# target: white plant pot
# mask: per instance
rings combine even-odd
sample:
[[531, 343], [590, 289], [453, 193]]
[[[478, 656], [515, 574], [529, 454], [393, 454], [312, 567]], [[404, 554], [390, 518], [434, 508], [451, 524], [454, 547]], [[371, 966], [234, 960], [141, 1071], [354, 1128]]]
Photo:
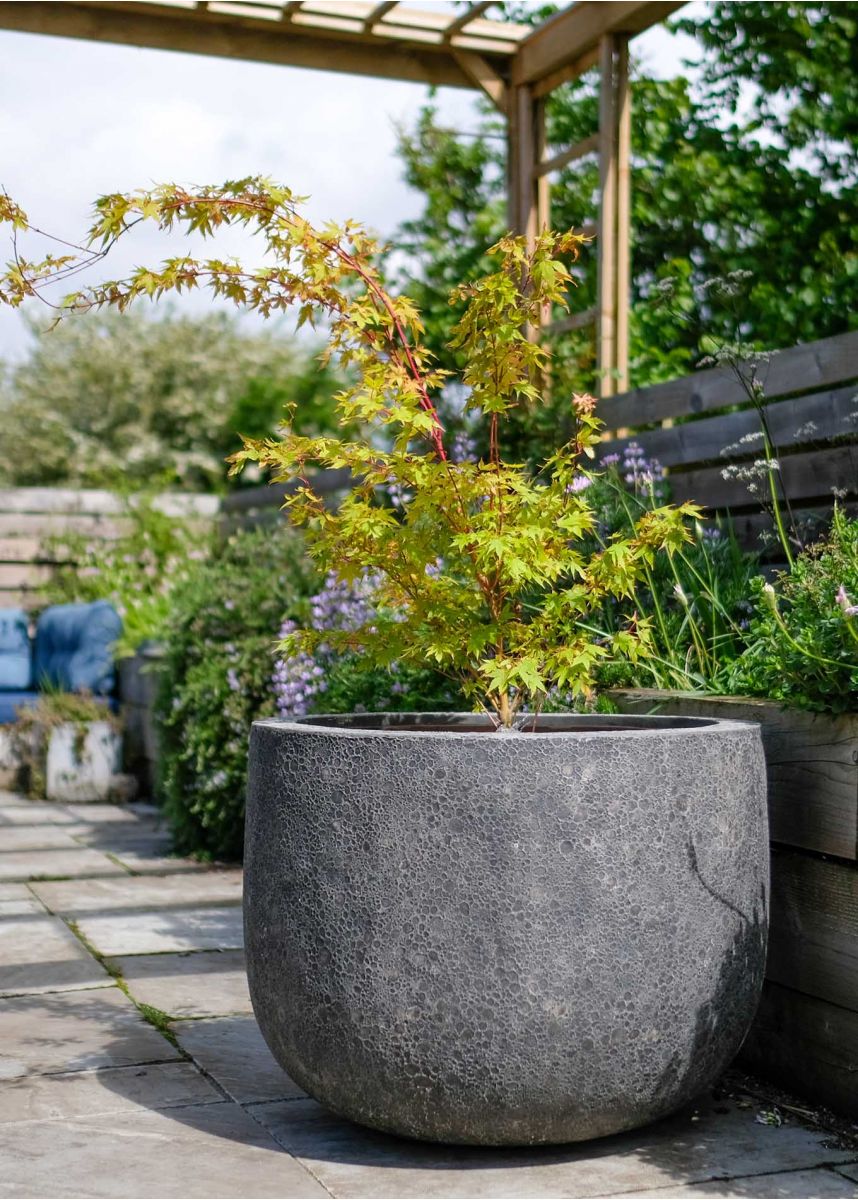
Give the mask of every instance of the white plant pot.
[[6, 728], [0, 727], [0, 789], [13, 791], [18, 786], [22, 763], [19, 751], [11, 735]]
[[112, 777], [121, 771], [121, 736], [107, 721], [95, 721], [88, 726], [82, 740], [79, 726], [70, 723], [59, 726], [50, 733], [46, 765], [46, 796], [51, 801], [82, 803], [106, 801], [109, 797]]

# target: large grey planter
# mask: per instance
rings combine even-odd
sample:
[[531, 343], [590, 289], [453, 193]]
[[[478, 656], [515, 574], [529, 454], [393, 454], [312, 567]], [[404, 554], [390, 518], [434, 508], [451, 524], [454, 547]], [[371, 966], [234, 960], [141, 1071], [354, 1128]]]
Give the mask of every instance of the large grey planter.
[[488, 1144], [556, 1143], [605, 1135], [654, 1120], [689, 1100], [715, 1078], [738, 1051], [758, 1002], [765, 964], [768, 874], [764, 763], [757, 726], [732, 721], [636, 717], [541, 717], [541, 733], [497, 734], [479, 717], [421, 714], [256, 722], [251, 735], [245, 894], [248, 972], [255, 1013], [274, 1056], [307, 1092], [341, 1115], [383, 1130], [436, 1141]]

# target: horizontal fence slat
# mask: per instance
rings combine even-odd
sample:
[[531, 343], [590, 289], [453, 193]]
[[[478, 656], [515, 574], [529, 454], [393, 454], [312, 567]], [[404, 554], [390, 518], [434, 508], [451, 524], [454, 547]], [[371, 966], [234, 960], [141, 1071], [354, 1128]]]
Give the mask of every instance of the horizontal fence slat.
[[131, 531], [131, 523], [126, 519], [92, 514], [34, 513], [5, 513], [0, 510], [0, 536], [14, 536], [37, 535], [44, 538], [71, 533], [83, 533], [98, 539], [116, 538]]
[[[748, 550], [772, 549], [779, 554], [779, 543], [773, 542], [770, 537], [761, 543], [761, 535], [774, 532], [774, 522], [767, 512], [731, 513], [731, 525], [737, 540], [742, 547]], [[795, 522], [805, 545], [815, 542], [827, 529], [830, 524], [832, 513], [831, 505], [806, 508], [793, 506], [792, 512]], [[841, 503], [840, 508], [849, 517], [858, 517], [858, 503]]]
[[0, 535], [0, 562], [7, 563], [51, 562], [68, 561], [67, 557], [59, 558], [47, 555], [42, 540], [38, 538], [26, 537], [4, 536]]
[[[646, 453], [667, 467], [716, 461], [722, 457], [722, 451], [746, 436], [760, 432], [760, 419], [754, 408], [692, 421], [669, 427], [650, 430], [619, 439], [609, 439], [600, 445], [599, 454], [620, 453], [632, 442], [636, 442]], [[766, 417], [772, 437], [779, 450], [798, 444], [822, 442], [838, 437], [858, 437], [858, 390], [852, 385], [770, 404], [766, 409]], [[751, 455], [760, 442], [748, 444], [744, 452]], [[806, 428], [812, 423], [816, 429]]]
[[0, 563], [0, 588], [17, 589], [33, 589], [48, 582], [52, 574], [52, 567], [33, 563]]
[[22, 608], [28, 611], [44, 607], [44, 599], [40, 591], [17, 588], [0, 588], [0, 609], [7, 608]]
[[[243, 489], [230, 493], [223, 497], [220, 508], [221, 513], [231, 515], [256, 509], [281, 508], [286, 497], [296, 491], [302, 485], [300, 480], [293, 480], [288, 483], [262, 485], [258, 487]], [[309, 481], [315, 492], [320, 495], [326, 495], [349, 487], [354, 479], [348, 467], [315, 473], [309, 477]]]
[[[782, 456], [779, 460], [781, 477], [791, 502], [822, 500], [832, 496], [832, 488], [845, 489], [847, 501], [858, 496], [858, 445], [847, 445]], [[669, 474], [669, 481], [673, 499], [679, 501], [692, 500], [708, 508], [716, 509], [757, 507], [760, 499], [749, 491], [746, 482], [722, 476], [726, 463], [721, 466], [698, 468]], [[766, 479], [756, 481], [761, 489], [768, 487]]]
[[[81, 514], [111, 516], [120, 515], [126, 511], [129, 501], [109, 491], [98, 489], [46, 488], [0, 488], [0, 514]], [[193, 515], [214, 517], [219, 510], [220, 496], [186, 493], [165, 493], [152, 500], [154, 507], [170, 515]]]
[[789, 851], [775, 851], [772, 860], [771, 922], [767, 976], [776, 983], [854, 1011], [858, 1010], [858, 872], [853, 867]]
[[[609, 429], [643, 426], [667, 419], [747, 403], [747, 394], [731, 370], [724, 368], [714, 368], [664, 383], [631, 391], [599, 401], [598, 414]], [[858, 378], [858, 332], [849, 332], [825, 339], [774, 352], [770, 361], [761, 368], [760, 375], [769, 398], [834, 386]]]

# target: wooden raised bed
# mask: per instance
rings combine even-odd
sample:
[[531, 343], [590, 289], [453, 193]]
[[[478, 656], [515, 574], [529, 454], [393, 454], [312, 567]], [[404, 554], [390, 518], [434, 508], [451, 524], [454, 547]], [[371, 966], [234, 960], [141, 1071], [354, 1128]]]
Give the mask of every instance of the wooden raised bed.
[[703, 697], [692, 693], [645, 690], [618, 690], [611, 694], [621, 711], [633, 713], [659, 712], [698, 716], [719, 716], [758, 722], [761, 728], [768, 769], [772, 854], [771, 926], [766, 988], [758, 1015], [741, 1055], [742, 1065], [851, 1116], [858, 1116], [858, 715], [832, 716], [787, 710], [771, 702], [749, 698]]

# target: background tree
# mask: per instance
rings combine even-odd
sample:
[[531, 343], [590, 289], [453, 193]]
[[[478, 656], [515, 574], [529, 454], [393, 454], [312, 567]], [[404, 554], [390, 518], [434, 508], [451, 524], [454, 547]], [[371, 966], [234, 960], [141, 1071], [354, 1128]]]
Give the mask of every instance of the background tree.
[[11, 486], [151, 487], [154, 479], [174, 487], [203, 491], [227, 488], [225, 457], [240, 445], [240, 433], [262, 436], [273, 431], [284, 415], [284, 404], [298, 402], [298, 422], [309, 434], [327, 431], [334, 419], [332, 396], [338, 384], [335, 374], [317, 363], [311, 346], [283, 336], [278, 330], [249, 332], [229, 313], [179, 317], [166, 312], [153, 318], [141, 310], [128, 314], [105, 313], [66, 321], [50, 331], [33, 325], [33, 346], [27, 358], [0, 376], [0, 419], [3, 431], [0, 484]]
[[[713, 3], [704, 17], [677, 21], [676, 27], [698, 38], [702, 64], [693, 85], [685, 76], [657, 81], [635, 67], [633, 99], [633, 268], [630, 354], [633, 384], [653, 383], [691, 370], [706, 350], [704, 335], [742, 339], [768, 350], [858, 327], [858, 71], [858, 3], [805, 5], [786, 3]], [[395, 240], [419, 267], [419, 278], [408, 289], [429, 317], [428, 342], [446, 366], [455, 366], [442, 348], [456, 314], [442, 304], [448, 278], [482, 272], [482, 250], [504, 228], [503, 143], [498, 119], [486, 109], [479, 128], [484, 140], [464, 138], [439, 127], [431, 104], [399, 142], [407, 181], [426, 197], [420, 216], [402, 225]], [[598, 84], [591, 74], [552, 93], [547, 112], [549, 144], [562, 148], [595, 132], [598, 119]], [[552, 190], [552, 226], [579, 226], [597, 212], [598, 168], [590, 158], [564, 169]], [[595, 348], [592, 329], [562, 337], [554, 371], [577, 387], [594, 386]], [[735, 272], [746, 273], [746, 298], [738, 331], [732, 309], [715, 307], [702, 283]], [[596, 254], [592, 248], [575, 268], [574, 310], [589, 308], [596, 296]], [[671, 311], [650, 303], [656, 284], [668, 276], [676, 282]], [[516, 20], [543, 20], [547, 11], [505, 6]], [[557, 426], [550, 408], [541, 415], [546, 432]], [[539, 421], [526, 435], [539, 440]]]

